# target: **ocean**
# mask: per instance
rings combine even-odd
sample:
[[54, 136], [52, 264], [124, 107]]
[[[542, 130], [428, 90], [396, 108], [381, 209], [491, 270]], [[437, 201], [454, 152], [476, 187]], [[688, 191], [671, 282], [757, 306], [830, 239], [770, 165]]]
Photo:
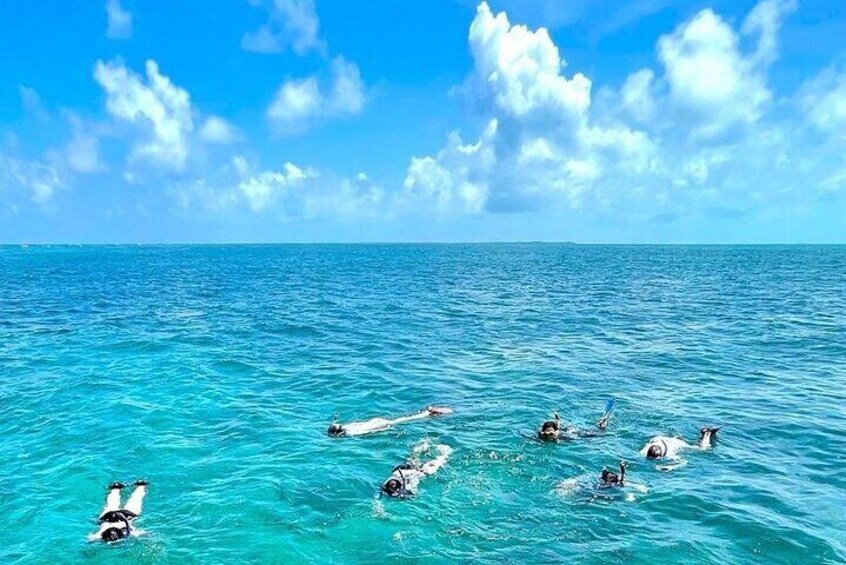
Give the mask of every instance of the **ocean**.
[[[844, 563], [846, 554], [846, 246], [606, 246], [541, 244], [458, 244], [454, 245], [76, 246], [0, 246], [0, 563], [651, 563]], [[110, 481], [151, 481], [139, 527], [147, 534], [113, 545], [88, 542]], [[420, 440], [452, 446], [455, 453], [438, 473], [422, 481], [417, 496], [403, 501], [379, 497], [379, 486]], [[723, 425], [714, 450], [686, 452], [684, 466], [664, 472], [637, 454], [653, 434], [678, 435], [694, 442], [702, 425]], [[370, 437], [328, 438], [328, 423], [409, 414], [429, 404], [451, 405], [454, 415], [406, 424]], [[605, 435], [551, 446], [526, 439], [556, 409], [566, 421], [589, 429], [612, 397], [617, 409]], [[592, 486], [601, 469], [628, 460], [628, 477], [638, 488], [601, 492]]]

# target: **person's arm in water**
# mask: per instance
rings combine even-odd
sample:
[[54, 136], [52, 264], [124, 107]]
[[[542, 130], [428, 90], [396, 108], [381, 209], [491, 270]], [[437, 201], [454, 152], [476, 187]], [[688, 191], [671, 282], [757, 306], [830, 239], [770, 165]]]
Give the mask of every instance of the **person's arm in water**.
[[625, 483], [625, 474], [627, 465], [625, 461], [620, 461], [620, 472], [619, 485], [624, 487]]

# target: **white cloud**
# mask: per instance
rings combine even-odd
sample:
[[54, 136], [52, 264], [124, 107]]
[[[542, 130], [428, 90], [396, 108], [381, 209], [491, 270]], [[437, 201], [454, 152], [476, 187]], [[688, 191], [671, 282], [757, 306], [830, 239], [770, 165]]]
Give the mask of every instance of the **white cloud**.
[[[766, 71], [777, 58], [777, 33], [783, 17], [795, 8], [793, 0], [762, 0], [747, 16], [739, 33], [710, 9], [706, 9], [658, 40], [658, 57], [664, 69], [664, 75], [658, 80], [650, 69], [645, 69], [631, 75], [622, 89], [622, 103], [636, 120], [649, 120], [656, 105], [661, 107], [664, 121], [685, 121], [693, 136], [705, 139], [719, 137], [738, 127], [759, 122], [773, 96], [766, 83]], [[742, 36], [757, 38], [756, 48], [747, 54], [741, 48]]]
[[764, 82], [764, 78], [739, 52], [739, 37], [722, 19], [710, 10], [706, 9], [668, 35], [661, 38], [658, 43], [659, 58], [663, 65], [671, 99], [682, 112], [690, 112], [691, 116], [698, 121], [698, 132], [705, 136], [720, 134], [727, 128], [739, 122], [753, 123], [760, 118], [763, 105], [770, 100], [771, 95]]
[[[606, 88], [592, 101], [590, 79], [579, 72], [570, 73], [548, 32], [511, 24], [504, 13], [494, 15], [483, 1], [479, 6], [468, 36], [474, 67], [463, 89], [476, 111], [487, 118], [487, 126], [476, 142], [464, 142], [457, 132], [450, 135], [446, 146], [434, 155], [411, 158], [402, 194], [419, 208], [423, 201], [441, 214], [452, 214], [569, 208], [597, 214], [611, 209], [628, 218], [683, 217], [694, 214], [739, 215], [761, 207], [845, 188], [846, 160], [834, 144], [810, 153], [803, 149], [820, 144], [813, 132], [774, 110], [767, 72], [778, 58], [778, 31], [785, 16], [796, 7], [792, 0], [761, 0], [737, 29], [711, 10], [702, 11], [658, 40], [656, 52], [661, 73], [647, 68], [631, 74], [618, 91]], [[846, 74], [830, 70], [804, 85], [800, 103], [810, 123], [823, 132], [846, 133]]]
[[805, 83], [800, 91], [799, 100], [800, 105], [810, 123], [820, 131], [838, 134], [846, 138], [846, 71], [840, 72], [834, 67], [829, 67]]
[[208, 143], [220, 144], [225, 145], [233, 143], [238, 139], [239, 135], [237, 130], [234, 126], [224, 119], [218, 116], [208, 116], [199, 131], [200, 139]]
[[479, 5], [476, 16], [470, 27], [469, 40], [475, 63], [475, 72], [481, 95], [490, 95], [499, 111], [521, 118], [537, 110], [568, 116], [581, 116], [590, 104], [590, 81], [581, 72], [568, 79], [560, 73], [567, 66], [545, 28], [533, 32], [523, 25], [511, 25], [504, 11], [494, 16], [485, 2]]
[[238, 184], [237, 189], [246, 200], [252, 211], [259, 211], [265, 209], [274, 201], [307, 179], [316, 177], [317, 173], [305, 171], [289, 162], [284, 164], [282, 172], [266, 171], [245, 178]]
[[288, 80], [281, 85], [266, 112], [267, 118], [278, 133], [296, 133], [304, 130], [321, 120], [358, 114], [362, 111], [366, 101], [365, 88], [357, 66], [337, 56], [331, 63], [331, 82], [326, 90], [322, 89], [316, 76], [300, 79]]
[[492, 120], [479, 141], [475, 144], [464, 144], [457, 132], [450, 134], [447, 146], [439, 152], [436, 157], [412, 157], [404, 184], [405, 193], [404, 204], [417, 207], [420, 201], [432, 203], [440, 214], [461, 213], [476, 213], [483, 209], [489, 193], [488, 176], [495, 163], [492, 144], [497, 132], [497, 120]]
[[46, 119], [50, 116], [43, 104], [40, 96], [36, 90], [32, 88], [23, 85], [19, 85], [18, 89], [24, 109], [29, 113], [42, 120]]
[[132, 34], [132, 13], [122, 7], [119, 0], [107, 0], [105, 7], [108, 19], [106, 36], [110, 39], [129, 39]]
[[355, 63], [349, 62], [339, 56], [332, 61], [331, 70], [333, 81], [330, 94], [326, 100], [328, 107], [328, 115], [332, 116], [343, 115], [352, 115], [361, 113], [366, 102], [365, 87], [360, 75], [360, 71]]
[[382, 189], [360, 177], [354, 180], [338, 177], [309, 168], [303, 168], [289, 162], [284, 164], [281, 170], [257, 170], [242, 156], [235, 156], [230, 164], [223, 168], [213, 181], [205, 177], [180, 186], [173, 193], [183, 209], [201, 208], [216, 214], [231, 214], [247, 212], [253, 215], [267, 215], [283, 220], [328, 217], [349, 219], [355, 217], [377, 217], [387, 210], [386, 198]]
[[241, 47], [248, 51], [263, 53], [276, 53], [284, 51], [290, 45], [297, 54], [302, 55], [313, 49], [322, 51], [326, 48], [318, 36], [319, 22], [316, 12], [314, 0], [254, 0], [253, 5], [265, 6], [268, 12], [268, 21], [256, 31], [247, 33], [242, 38]]
[[286, 81], [278, 90], [273, 101], [267, 110], [267, 117], [273, 122], [290, 129], [299, 124], [320, 114], [324, 104], [324, 100], [315, 76], [304, 79]]
[[248, 173], [251, 168], [246, 158], [240, 155], [236, 155], [236, 156], [232, 158], [232, 165], [234, 166], [235, 170], [240, 176], [244, 176]]
[[100, 156], [99, 138], [85, 125], [79, 117], [72, 113], [68, 117], [73, 131], [72, 138], [66, 148], [66, 155], [67, 167], [72, 171], [80, 173], [94, 173], [103, 171], [107, 168]]
[[28, 195], [32, 201], [38, 204], [44, 204], [52, 198], [56, 190], [64, 186], [65, 182], [59, 169], [56, 165], [48, 162], [27, 160], [19, 157], [7, 155], [0, 151], [0, 192], [12, 191], [23, 189]]
[[654, 96], [652, 90], [654, 87], [655, 75], [653, 71], [649, 69], [644, 69], [630, 75], [621, 89], [622, 104], [630, 113], [634, 119], [640, 122], [646, 122], [652, 119], [654, 115], [655, 105]]
[[155, 61], [147, 60], [146, 65], [146, 81], [117, 61], [106, 62], [98, 61], [93, 76], [106, 92], [106, 110], [115, 118], [133, 125], [140, 130], [142, 139], [135, 144], [130, 156], [131, 160], [145, 160], [164, 168], [179, 171], [184, 169], [189, 153], [189, 139], [194, 127], [190, 97], [187, 91], [173, 84], [168, 77], [161, 74]]
[[428, 199], [440, 213], [531, 210], [556, 202], [574, 208], [582, 206], [592, 186], [612, 163], [617, 168], [648, 169], [653, 146], [646, 134], [612, 122], [591, 124], [591, 81], [579, 72], [569, 77], [564, 74], [566, 65], [546, 29], [531, 30], [521, 25], [511, 25], [505, 13], [493, 14], [483, 1], [469, 30], [469, 40], [475, 67], [465, 90], [479, 110], [489, 113], [487, 126], [476, 143], [464, 143], [456, 132], [451, 134], [446, 147], [433, 157], [416, 157], [411, 160], [404, 186], [408, 199]]
[[788, 14], [796, 10], [797, 6], [796, 0], [762, 0], [751, 10], [744, 22], [741, 30], [744, 35], [753, 36], [758, 35], [758, 44], [750, 59], [750, 63], [754, 65], [770, 65], [778, 59], [778, 45], [777, 36], [781, 26], [783, 18]]

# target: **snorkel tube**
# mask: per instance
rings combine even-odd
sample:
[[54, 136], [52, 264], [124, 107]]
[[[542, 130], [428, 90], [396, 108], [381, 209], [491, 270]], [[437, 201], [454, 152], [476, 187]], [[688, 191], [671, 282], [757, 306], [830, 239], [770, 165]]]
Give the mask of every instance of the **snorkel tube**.
[[[397, 465], [392, 471], [392, 475], [382, 486], [381, 491], [388, 496], [394, 498], [406, 498], [410, 497], [412, 493], [407, 488], [407, 480], [403, 472], [404, 467], [407, 469], [404, 465]], [[392, 481], [400, 483], [399, 488], [392, 492], [385, 487]], [[393, 476], [394, 474], [398, 474], [399, 478]]]
[[121, 514], [120, 516], [124, 522], [126, 531], [126, 535], [125, 539], [127, 539], [128, 540], [131, 536], [132, 531], [129, 520], [124, 514]]

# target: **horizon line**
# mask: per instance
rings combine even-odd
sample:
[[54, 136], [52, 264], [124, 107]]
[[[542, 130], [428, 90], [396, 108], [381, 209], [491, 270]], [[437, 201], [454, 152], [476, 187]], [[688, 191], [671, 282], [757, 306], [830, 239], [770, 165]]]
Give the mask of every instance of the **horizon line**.
[[253, 246], [306, 245], [506, 245], [557, 245], [580, 246], [839, 246], [846, 245], [846, 241], [839, 242], [672, 242], [580, 242], [565, 240], [458, 240], [454, 241], [422, 240], [371, 241], [363, 240], [361, 241], [195, 241], [129, 242], [0, 242], [0, 247], [33, 247], [66, 246], [73, 247], [118, 246]]

